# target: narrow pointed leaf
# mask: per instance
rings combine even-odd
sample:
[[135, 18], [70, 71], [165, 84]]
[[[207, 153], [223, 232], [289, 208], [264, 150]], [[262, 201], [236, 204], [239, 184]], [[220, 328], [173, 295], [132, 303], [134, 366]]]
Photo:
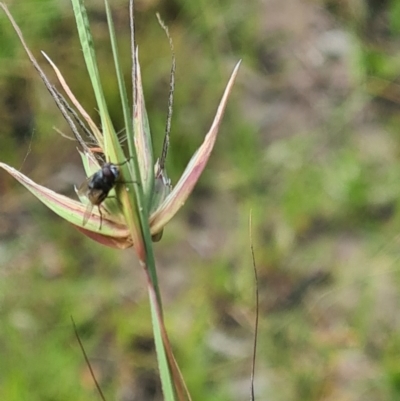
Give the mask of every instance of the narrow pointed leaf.
[[136, 101], [137, 103], [134, 107], [134, 139], [138, 157], [138, 161], [142, 180], [144, 194], [146, 198], [148, 206], [152, 198], [152, 194], [154, 183], [154, 173], [153, 166], [154, 164], [152, 142], [148, 118], [146, 110], [141, 77], [141, 71], [138, 56], [138, 49], [135, 53], [136, 65], [136, 86], [137, 94]]
[[42, 51], [43, 55], [52, 67], [55, 72], [58, 79], [61, 85], [65, 92], [68, 96], [72, 103], [86, 121], [90, 128], [100, 148], [104, 150], [104, 143], [102, 135], [100, 131], [94, 122], [86, 111], [78, 101], [72, 92], [61, 73], [57, 67], [46, 53]]
[[[106, 13], [112, 49], [115, 68], [116, 72], [121, 103], [123, 112], [126, 134], [128, 138], [133, 138], [133, 125], [131, 117], [131, 113], [128, 101], [127, 93], [123, 75], [122, 69], [119, 62], [119, 57], [118, 50], [117, 41], [115, 33], [114, 25], [109, 4], [107, 0], [105, 0]], [[134, 149], [130, 149], [131, 153], [130, 156], [135, 159], [136, 155], [136, 150]], [[134, 177], [134, 178], [138, 179], [138, 177]]]
[[149, 210], [152, 197], [154, 179], [153, 170], [153, 157], [152, 140], [150, 130], [144, 99], [141, 76], [140, 66], [138, 56], [138, 47], [136, 46], [135, 31], [134, 4], [134, 0], [130, 0], [129, 3], [131, 42], [132, 76], [132, 88], [133, 110], [132, 116], [134, 132], [134, 138], [128, 137], [128, 144], [131, 154], [135, 151], [137, 155], [146, 206]]
[[[100, 221], [100, 215], [98, 211], [94, 210], [86, 225], [83, 228], [83, 219], [86, 209], [85, 205], [77, 201], [55, 192], [46, 187], [39, 185], [15, 169], [5, 164], [0, 162], [0, 168], [2, 168], [15, 178], [43, 203], [58, 215], [76, 226], [81, 227], [86, 232], [90, 231], [96, 233], [100, 236], [105, 237], [113, 237], [118, 243], [128, 242], [129, 232], [126, 227], [111, 220], [107, 216], [103, 216], [102, 223], [102, 229], [99, 233]], [[109, 240], [104, 239], [105, 243]]]
[[82, 0], [71, 0], [77, 25], [80, 41], [82, 47], [83, 53], [87, 68], [94, 92], [101, 120], [102, 131], [104, 138], [104, 152], [108, 158], [110, 160], [115, 163], [121, 163], [124, 158], [123, 153], [109, 115], [107, 106], [102, 87], [96, 59], [94, 46], [89, 24], [88, 18], [85, 7]]
[[70, 0], [72, 1], [74, 13], [84, 57], [92, 85], [99, 110], [101, 116], [104, 116], [108, 113], [100, 79], [100, 75], [98, 70], [92, 36], [91, 35], [87, 14], [82, 0]]
[[172, 218], [185, 202], [192, 191], [206, 165], [214, 145], [230, 92], [231, 92], [240, 64], [240, 60], [235, 67], [220, 102], [216, 115], [209, 131], [206, 136], [204, 141], [200, 147], [193, 156], [177, 184], [169, 195], [162, 204], [150, 218], [151, 227], [155, 233], [161, 231], [168, 221]]
[[[109, 4], [107, 0], [105, 0], [105, 5], [111, 43], [120, 96], [124, 119], [125, 128], [127, 137], [131, 139], [129, 142], [133, 142], [133, 125], [131, 117], [131, 113], [128, 101], [127, 93], [122, 70], [119, 61], [118, 47], [115, 32], [114, 25]], [[136, 211], [137, 207], [136, 205], [137, 201], [133, 192], [132, 194], [124, 193], [128, 196], [124, 196], [125, 213], [129, 213], [129, 219], [126, 220], [133, 223], [131, 230], [133, 239], [135, 243], [140, 243], [142, 236], [139, 227], [138, 217]], [[138, 158], [135, 146], [129, 148], [130, 163], [127, 164], [123, 170], [128, 181], [133, 181], [142, 186], [142, 181], [138, 164]], [[134, 192], [141, 190], [130, 184], [129, 188]], [[120, 144], [118, 143], [113, 146], [120, 149]], [[122, 160], [118, 163], [124, 163], [126, 160]], [[116, 149], [116, 153], [119, 153], [118, 149]], [[129, 169], [129, 165], [131, 165], [132, 169]], [[117, 136], [112, 139], [117, 139]], [[128, 177], [126, 174], [129, 172]]]

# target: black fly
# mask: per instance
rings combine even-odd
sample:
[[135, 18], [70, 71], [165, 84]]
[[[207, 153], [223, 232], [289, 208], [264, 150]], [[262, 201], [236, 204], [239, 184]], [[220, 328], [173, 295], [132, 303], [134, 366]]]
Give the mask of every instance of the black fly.
[[90, 217], [94, 206], [97, 206], [100, 214], [100, 230], [102, 225], [102, 215], [100, 207], [101, 203], [107, 198], [109, 193], [119, 181], [117, 181], [120, 172], [117, 164], [109, 163], [105, 163], [100, 169], [86, 180], [78, 189], [78, 195], [87, 197], [89, 201], [83, 220], [83, 225], [85, 225]]

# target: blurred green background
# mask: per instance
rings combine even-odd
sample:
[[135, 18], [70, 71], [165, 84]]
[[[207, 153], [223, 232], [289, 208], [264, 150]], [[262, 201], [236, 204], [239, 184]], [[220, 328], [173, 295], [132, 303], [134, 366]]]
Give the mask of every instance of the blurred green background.
[[[255, 383], [257, 400], [291, 401], [318, 400], [400, 400], [400, 236], [399, 192], [400, 174], [400, 2], [393, 0], [255, 0], [247, 2], [240, 0], [142, 0], [136, 2], [137, 33], [146, 103], [158, 155], [165, 125], [171, 57], [168, 42], [154, 15], [158, 11], [169, 27], [177, 57], [176, 90], [168, 170], [174, 184], [207, 131], [232, 68], [238, 59], [244, 59], [212, 157], [192, 197], [166, 229], [162, 241], [155, 246], [167, 324], [176, 355], [194, 400], [248, 400], [255, 310], [248, 223], [250, 210], [253, 214], [253, 236], [259, 276], [260, 321]], [[131, 250], [119, 251], [104, 248], [86, 238], [39, 203], [4, 172], [0, 174], [0, 400], [99, 400], [73, 331], [72, 316], [107, 400], [161, 400], [144, 277]], [[73, 186], [85, 179], [74, 142], [63, 138], [54, 128], [71, 135], [64, 121], [29, 61], [5, 16], [0, 14], [0, 158], [38, 182], [74, 198]], [[44, 50], [58, 65], [78, 99], [93, 116], [97, 114], [77, 35], [71, 4], [66, 0], [9, 1], [8, 5], [33, 52], [56, 83], [39, 50]], [[103, 2], [88, 0], [87, 5], [108, 104], [117, 130], [122, 128], [122, 116], [112, 64]], [[126, 77], [130, 77], [128, 0], [111, 1]]]

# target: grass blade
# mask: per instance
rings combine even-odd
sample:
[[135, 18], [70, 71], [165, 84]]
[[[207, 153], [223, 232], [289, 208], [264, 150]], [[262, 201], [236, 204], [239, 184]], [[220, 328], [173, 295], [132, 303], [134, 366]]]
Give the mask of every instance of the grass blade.
[[179, 181], [161, 205], [152, 215], [150, 219], [152, 227], [154, 227], [155, 232], [159, 232], [176, 213], [185, 202], [192, 191], [207, 163], [216, 140], [219, 128], [226, 106], [228, 99], [237, 75], [240, 64], [240, 60], [236, 65], [229, 80], [219, 105], [213, 122], [203, 142], [191, 159]]
[[144, 191], [146, 198], [146, 202], [149, 208], [153, 196], [154, 186], [154, 163], [152, 143], [149, 124], [145, 104], [141, 76], [141, 71], [138, 59], [138, 53], [137, 49], [134, 56], [135, 58], [135, 71], [136, 75], [135, 80], [135, 89], [136, 93], [134, 107], [134, 116], [133, 120], [134, 126], [134, 138], [138, 155], [138, 159], [141, 175], [144, 181]]
[[125, 158], [110, 118], [101, 83], [99, 71], [97, 65], [94, 46], [89, 24], [87, 13], [82, 0], [71, 0], [72, 4], [84, 57], [87, 68], [94, 92], [101, 120], [101, 124], [104, 138], [104, 152], [108, 160], [117, 163], [122, 163]]

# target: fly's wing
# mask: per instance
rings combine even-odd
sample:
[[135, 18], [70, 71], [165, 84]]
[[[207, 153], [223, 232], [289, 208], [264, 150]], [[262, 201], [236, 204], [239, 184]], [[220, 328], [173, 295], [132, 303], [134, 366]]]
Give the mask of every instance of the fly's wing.
[[93, 176], [92, 176], [88, 178], [79, 186], [79, 187], [76, 191], [79, 197], [83, 196], [88, 198], [88, 194], [90, 190], [88, 185], [90, 181], [91, 181]]
[[90, 217], [94, 206], [99, 206], [103, 202], [107, 195], [102, 189], [92, 189], [87, 192], [86, 193], [86, 197], [87, 197], [89, 201], [84, 215], [83, 225], [85, 225]]
[[90, 190], [89, 185], [89, 184], [92, 180], [92, 176], [86, 179], [79, 187], [76, 191], [79, 197], [86, 197], [88, 200], [87, 206], [84, 214], [83, 221], [83, 226], [85, 226], [90, 217], [92, 213], [93, 208], [95, 204], [93, 197], [93, 190]]
[[87, 205], [83, 219], [83, 226], [85, 226], [92, 213], [93, 208], [94, 206], [93, 204], [89, 202]]

